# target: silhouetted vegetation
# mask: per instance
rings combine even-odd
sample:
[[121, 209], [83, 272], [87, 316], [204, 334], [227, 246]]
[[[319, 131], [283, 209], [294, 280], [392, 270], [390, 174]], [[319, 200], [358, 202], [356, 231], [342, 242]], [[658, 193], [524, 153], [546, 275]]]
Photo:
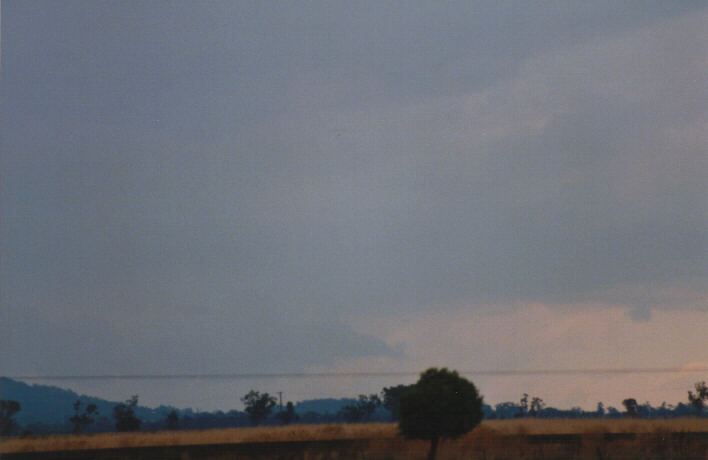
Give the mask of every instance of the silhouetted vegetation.
[[529, 408], [529, 415], [536, 417], [545, 406], [544, 402], [541, 398], [537, 397], [533, 397]]
[[21, 410], [21, 406], [19, 402], [12, 400], [0, 400], [0, 435], [6, 436], [14, 434], [18, 429], [18, 425], [14, 419], [14, 415]]
[[460, 376], [456, 371], [450, 371], [445, 368], [439, 369], [431, 368], [421, 374], [420, 378], [416, 384], [402, 395], [400, 399], [400, 414], [399, 429], [406, 438], [429, 440], [431, 444], [428, 459], [434, 459], [439, 440], [443, 438], [455, 439], [465, 434], [479, 424], [483, 418], [482, 405], [482, 399], [473, 383]]
[[[75, 413], [73, 405], [78, 398], [81, 402], [83, 407], [93, 403], [97, 408], [94, 423], [84, 427], [84, 433], [95, 433], [111, 431], [115, 431], [115, 421], [112, 416], [114, 408], [120, 401], [109, 401], [95, 397], [80, 395], [73, 391], [48, 385], [35, 384], [31, 385], [0, 376], [0, 395], [5, 399], [17, 400], [21, 404], [22, 409], [15, 418], [23, 433], [30, 431], [34, 434], [67, 433], [73, 433], [74, 426], [70, 419]], [[143, 421], [141, 429], [148, 430], [163, 429], [166, 415], [172, 410], [177, 410], [180, 415], [186, 411], [167, 406], [162, 406], [155, 408], [136, 406], [134, 410], [135, 416]]]
[[166, 429], [171, 430], [175, 430], [179, 429], [179, 416], [176, 410], [172, 410], [167, 416], [165, 421], [165, 425]]
[[398, 421], [400, 417], [400, 397], [414, 386], [412, 385], [399, 385], [392, 387], [387, 387], [382, 390], [383, 407], [387, 409], [391, 414], [392, 421]]
[[524, 417], [527, 415], [528, 411], [528, 394], [524, 393], [521, 398], [519, 404], [519, 411], [516, 415], [517, 418]]
[[278, 418], [283, 425], [287, 425], [296, 422], [299, 418], [295, 411], [293, 403], [289, 401], [286, 405], [286, 408], [278, 413]]
[[[36, 434], [71, 433], [76, 431], [77, 420], [83, 433], [111, 432], [118, 429], [115, 408], [119, 407], [120, 419], [130, 420], [130, 413], [137, 420], [140, 431], [155, 431], [167, 429], [180, 429], [184, 430], [241, 427], [254, 425], [250, 412], [236, 410], [207, 412], [163, 406], [152, 408], [137, 406], [137, 396], [133, 405], [131, 400], [120, 403], [79, 395], [68, 390], [42, 385], [28, 385], [5, 378], [0, 378], [0, 387], [6, 400], [11, 399], [21, 405], [23, 411], [10, 413], [7, 401], [3, 410], [3, 433], [13, 435], [28, 433]], [[266, 394], [266, 398], [273, 400], [273, 409], [257, 423], [262, 425], [347, 423], [354, 422], [388, 422], [398, 418], [400, 397], [415, 385], [399, 385], [381, 389], [378, 404], [372, 395], [356, 398], [306, 400], [289, 404], [282, 410], [276, 412], [274, 399]], [[540, 398], [526, 396], [526, 405], [523, 397], [518, 402], [502, 402], [493, 406], [482, 404], [482, 410], [485, 419], [512, 419], [520, 417], [583, 419], [597, 418], [616, 419], [627, 417], [628, 411], [598, 403], [597, 409], [586, 411], [578, 407], [559, 409], [546, 406]], [[691, 392], [688, 401], [672, 405], [665, 402], [658, 406], [653, 406], [647, 402], [640, 404], [635, 400], [636, 405], [633, 417], [646, 419], [651, 418], [669, 418], [695, 416], [708, 417], [708, 411], [702, 410], [706, 400], [701, 398], [700, 412], [695, 401], [702, 393], [703, 382], [699, 382]], [[93, 413], [86, 410], [91, 404], [98, 408]], [[130, 423], [122, 422], [121, 427], [136, 425], [134, 421]], [[78, 410], [75, 406], [78, 399], [80, 403]], [[90, 424], [88, 419], [95, 419]]]
[[623, 399], [622, 403], [626, 410], [626, 415], [630, 417], [634, 417], [638, 416], [638, 405], [637, 401], [633, 398], [628, 398], [624, 400]]
[[117, 432], [122, 432], [139, 431], [142, 423], [135, 415], [135, 408], [138, 402], [138, 396], [134, 395], [124, 403], [120, 403], [114, 407], [113, 416], [116, 421], [115, 427]]
[[690, 389], [688, 392], [688, 399], [690, 403], [695, 409], [698, 415], [700, 416], [702, 412], [704, 405], [704, 401], [708, 401], [708, 388], [705, 381], [700, 382], [696, 382], [694, 386], [696, 391], [695, 395]]
[[527, 393], [524, 393], [521, 398], [518, 408], [518, 412], [514, 417], [519, 418], [530, 416], [535, 417], [539, 415], [542, 410], [545, 406], [544, 401], [540, 398], [536, 396], [533, 397], [530, 403], [528, 402], [529, 396]]
[[244, 403], [246, 412], [249, 414], [252, 424], [258, 426], [271, 413], [276, 404], [276, 398], [271, 396], [267, 393], [262, 394], [254, 390], [252, 390], [240, 399]]
[[361, 394], [356, 403], [348, 405], [340, 410], [340, 414], [347, 423], [356, 423], [365, 421], [369, 421], [374, 412], [381, 404], [381, 401], [377, 394], [372, 394], [368, 396]]
[[74, 411], [74, 415], [69, 420], [73, 425], [73, 434], [83, 433], [84, 429], [95, 421], [94, 416], [98, 414], [97, 407], [94, 403], [87, 404], [83, 412], [81, 412], [81, 400], [77, 399], [73, 405]]

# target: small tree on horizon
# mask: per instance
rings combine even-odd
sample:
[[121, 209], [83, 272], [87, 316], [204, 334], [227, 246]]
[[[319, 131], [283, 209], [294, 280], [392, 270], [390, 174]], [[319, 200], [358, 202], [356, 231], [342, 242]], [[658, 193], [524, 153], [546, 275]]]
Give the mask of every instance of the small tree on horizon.
[[293, 403], [289, 400], [286, 405], [285, 410], [280, 411], [277, 415], [283, 425], [287, 425], [297, 421], [299, 418], [295, 412]]
[[638, 413], [638, 404], [635, 398], [628, 398], [624, 400], [623, 399], [622, 403], [625, 407], [626, 411], [626, 415], [630, 417], [637, 417]]
[[138, 399], [138, 395], [134, 395], [123, 403], [120, 403], [114, 407], [113, 416], [116, 420], [116, 424], [115, 426], [117, 431], [122, 432], [139, 431], [142, 423], [135, 415], [135, 408], [137, 407]]
[[367, 420], [381, 404], [381, 400], [377, 394], [372, 394], [368, 395], [360, 394], [356, 403], [343, 407], [339, 412], [339, 415], [348, 423], [356, 423]]
[[520, 399], [519, 406], [519, 411], [516, 417], [524, 417], [527, 415], [528, 411], [528, 394], [524, 393]]
[[172, 410], [167, 416], [165, 421], [166, 429], [171, 430], [178, 430], [179, 428], [179, 416], [176, 410]]
[[454, 370], [431, 368], [422, 373], [417, 383], [408, 391], [403, 394], [400, 399], [400, 414], [399, 429], [405, 438], [427, 440], [431, 442], [428, 459], [434, 460], [439, 440], [446, 438], [455, 439], [467, 433], [480, 423], [483, 417], [482, 406], [482, 399], [473, 383], [462, 377]]
[[699, 417], [702, 412], [704, 405], [704, 401], [708, 401], [708, 387], [705, 381], [697, 382], [693, 385], [696, 391], [695, 395], [690, 389], [688, 392], [688, 399], [690, 403], [695, 409]]
[[80, 412], [81, 408], [81, 402], [79, 398], [73, 403], [74, 415], [68, 420], [74, 425], [73, 432], [75, 434], [82, 433], [86, 427], [94, 422], [94, 416], [99, 414], [98, 412], [96, 404], [91, 403], [86, 406], [83, 413]]
[[529, 409], [529, 416], [530, 414], [533, 418], [534, 417], [538, 416], [545, 406], [545, 403], [541, 398], [534, 396], [530, 404]]
[[266, 419], [276, 405], [276, 398], [266, 393], [262, 394], [254, 390], [252, 390], [241, 398], [241, 400], [245, 406], [245, 411], [248, 413], [252, 423], [257, 426], [264, 420]]
[[602, 403], [601, 401], [597, 403], [597, 408], [596, 412], [598, 417], [603, 417], [605, 414], [605, 408], [603, 402]]
[[11, 435], [17, 430], [18, 426], [16, 422], [13, 418], [14, 415], [21, 410], [21, 406], [19, 402], [12, 400], [0, 400], [0, 435], [6, 436], [7, 435]]

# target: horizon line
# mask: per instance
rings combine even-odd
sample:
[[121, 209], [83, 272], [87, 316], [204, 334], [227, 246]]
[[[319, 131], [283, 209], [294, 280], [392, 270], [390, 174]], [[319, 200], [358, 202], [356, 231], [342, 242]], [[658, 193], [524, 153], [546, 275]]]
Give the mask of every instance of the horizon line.
[[[353, 378], [376, 377], [404, 377], [421, 375], [420, 371], [364, 371], [360, 372], [291, 372], [271, 373], [267, 372], [259, 373], [195, 373], [173, 374], [110, 374], [88, 375], [30, 375], [8, 376], [3, 377], [16, 380], [158, 380], [199, 379], [246, 379], [269, 378]], [[460, 375], [493, 376], [548, 375], [596, 375], [619, 374], [668, 373], [685, 373], [708, 372], [708, 367], [685, 368], [597, 368], [583, 369], [579, 368], [563, 369], [530, 369], [508, 370], [465, 370], [457, 371]]]

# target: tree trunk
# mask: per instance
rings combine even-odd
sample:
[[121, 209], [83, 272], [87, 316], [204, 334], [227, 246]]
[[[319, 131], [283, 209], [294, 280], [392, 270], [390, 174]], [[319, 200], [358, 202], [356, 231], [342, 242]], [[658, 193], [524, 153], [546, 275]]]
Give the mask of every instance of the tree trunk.
[[428, 456], [428, 460], [435, 460], [436, 452], [438, 444], [439, 438], [436, 436], [431, 439], [431, 443], [430, 450]]

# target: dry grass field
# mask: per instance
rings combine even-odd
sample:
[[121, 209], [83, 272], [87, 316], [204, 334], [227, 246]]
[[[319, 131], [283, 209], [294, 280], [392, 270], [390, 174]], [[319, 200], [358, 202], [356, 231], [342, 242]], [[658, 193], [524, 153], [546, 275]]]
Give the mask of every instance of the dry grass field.
[[[152, 455], [162, 458], [160, 448], [183, 448], [180, 456], [174, 457], [174, 449], [165, 458], [253, 458], [255, 454], [239, 454], [239, 446], [263, 446], [256, 458], [367, 458], [390, 459], [425, 458], [428, 444], [420, 441], [407, 441], [399, 437], [395, 424], [363, 424], [333, 425], [300, 425], [277, 427], [222, 429], [199, 431], [171, 431], [135, 433], [110, 433], [90, 435], [60, 435], [5, 439], [0, 444], [0, 453], [11, 457], [44, 458], [43, 454], [72, 451], [76, 453], [101, 450], [133, 448], [132, 453], [149, 448]], [[708, 419], [683, 418], [666, 420], [544, 419], [488, 420], [460, 440], [441, 442], [438, 459], [510, 459], [514, 458], [567, 459], [708, 459]], [[202, 455], [196, 446], [223, 445], [218, 455]], [[345, 451], [337, 451], [337, 445], [347, 446]], [[68, 458], [49, 455], [45, 458]]]
[[168, 446], [264, 442], [346, 440], [363, 439], [388, 439], [396, 437], [397, 432], [395, 424], [328, 424], [326, 425], [294, 425], [278, 427], [236, 428], [202, 430], [146, 432], [130, 433], [110, 433], [75, 435], [56, 435], [21, 438], [12, 438], [0, 443], [0, 453], [41, 451], [95, 449], [131, 447]]

